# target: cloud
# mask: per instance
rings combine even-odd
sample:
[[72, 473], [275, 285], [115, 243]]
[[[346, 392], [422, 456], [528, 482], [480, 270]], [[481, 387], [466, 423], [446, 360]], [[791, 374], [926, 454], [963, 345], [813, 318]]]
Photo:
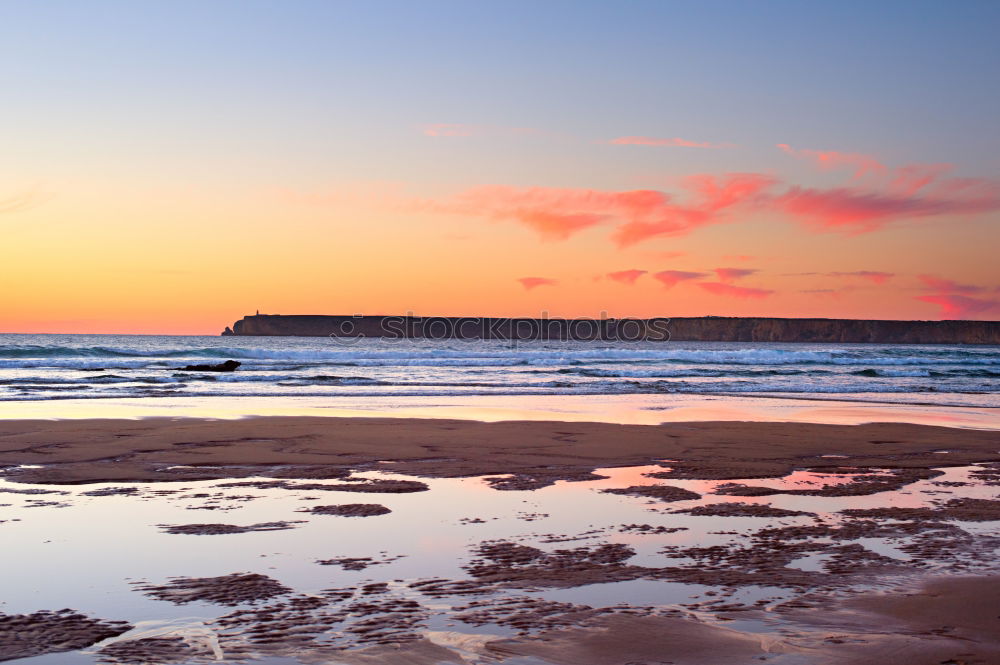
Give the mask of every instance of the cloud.
[[943, 319], [965, 319], [993, 312], [1000, 312], [1000, 299], [993, 297], [986, 298], [978, 297], [973, 297], [967, 294], [984, 294], [991, 291], [996, 294], [1000, 294], [1000, 288], [990, 289], [983, 286], [959, 283], [952, 280], [929, 274], [922, 274], [917, 277], [931, 292], [917, 297], [917, 300], [937, 305], [941, 308], [939, 316]]
[[797, 157], [812, 160], [820, 169], [829, 170], [848, 167], [854, 170], [854, 178], [858, 179], [871, 174], [882, 174], [888, 169], [872, 156], [855, 153], [846, 153], [835, 151], [821, 151], [805, 149], [795, 149], [787, 144], [777, 144], [777, 147], [787, 154]]
[[655, 260], [668, 260], [685, 256], [688, 254], [682, 251], [647, 251], [642, 254]]
[[840, 299], [843, 293], [850, 289], [807, 289], [801, 290], [798, 292], [812, 295], [818, 297], [825, 297], [833, 299]]
[[472, 136], [480, 132], [481, 128], [475, 125], [464, 124], [460, 123], [434, 123], [420, 126], [422, 132], [425, 136], [440, 137], [463, 137]]
[[736, 146], [728, 143], [714, 143], [692, 141], [680, 138], [660, 138], [640, 136], [624, 136], [613, 139], [607, 143], [614, 145], [630, 145], [660, 147], [681, 147], [711, 149], [731, 148]]
[[698, 286], [712, 294], [744, 299], [760, 299], [765, 298], [773, 294], [773, 290], [737, 286], [719, 282], [699, 282]]
[[[795, 277], [808, 276], [817, 276], [841, 278], [858, 278], [867, 280], [877, 284], [883, 284], [896, 275], [893, 273], [879, 271], [862, 270], [858, 271], [807, 272], [791, 273], [784, 273], [783, 276], [791, 276]], [[852, 287], [842, 287], [841, 290], [846, 290]]]
[[758, 174], [726, 174], [721, 176], [697, 175], [686, 178], [682, 184], [694, 202], [682, 204], [675, 202], [670, 194], [655, 190], [610, 191], [581, 188], [515, 187], [500, 185], [487, 185], [470, 188], [444, 200], [412, 200], [409, 207], [418, 211], [485, 217], [490, 219], [513, 221], [533, 229], [545, 240], [564, 240], [581, 231], [600, 224], [618, 224], [614, 237], [618, 245], [624, 247], [655, 237], [683, 235], [702, 226], [723, 221], [722, 215], [725, 210], [750, 199], [775, 182], [772, 178]]
[[958, 178], [942, 179], [953, 167], [949, 164], [912, 164], [890, 169], [870, 155], [832, 151], [798, 150], [786, 144], [777, 144], [787, 154], [812, 160], [822, 169], [851, 168], [854, 172], [852, 186], [825, 189], [790, 186], [785, 193], [771, 200], [772, 206], [819, 230], [838, 230], [850, 233], [863, 233], [880, 229], [890, 224], [918, 218], [955, 214], [978, 214], [1000, 210], [1000, 183], [981, 179]]
[[555, 285], [559, 282], [554, 279], [539, 277], [525, 277], [516, 279], [525, 289], [529, 291], [538, 287]]
[[523, 127], [506, 127], [458, 123], [432, 123], [419, 126], [422, 134], [431, 137], [465, 137], [489, 135], [516, 136], [539, 134], [539, 130]]
[[983, 180], [948, 180], [941, 183], [922, 194], [907, 194], [846, 188], [819, 189], [815, 188], [791, 187], [783, 194], [773, 199], [771, 204], [802, 222], [820, 230], [838, 230], [853, 234], [875, 231], [894, 223], [919, 218], [956, 214], [964, 215], [990, 212], [1000, 210], [1000, 184]]
[[981, 315], [1000, 311], [1000, 300], [976, 298], [959, 294], [929, 294], [916, 297], [917, 300], [940, 306], [940, 318], [945, 319], [966, 319]]
[[0, 214], [20, 212], [32, 208], [41, 203], [48, 197], [36, 191], [32, 190], [13, 195], [4, 199], [0, 199]]
[[565, 240], [575, 233], [604, 222], [607, 217], [596, 214], [563, 214], [538, 210], [523, 210], [510, 213], [510, 216], [525, 225], [535, 230], [543, 239], [558, 240]]
[[632, 269], [608, 273], [607, 277], [612, 280], [623, 284], [632, 285], [635, 283], [638, 278], [647, 273], [647, 270]]
[[753, 173], [735, 173], [716, 176], [706, 174], [690, 176], [683, 181], [683, 186], [695, 195], [696, 203], [686, 205], [675, 204], [668, 195], [658, 192], [650, 192], [658, 196], [647, 196], [644, 205], [633, 208], [629, 219], [616, 230], [614, 238], [620, 247], [626, 247], [655, 237], [684, 235], [697, 228], [722, 221], [723, 212], [727, 209], [752, 200], [776, 182], [772, 177]]
[[901, 196], [911, 196], [953, 168], [951, 164], [912, 164], [896, 168], [888, 187], [889, 191]]
[[668, 270], [652, 274], [653, 278], [659, 281], [667, 288], [671, 288], [680, 282], [685, 281], [699, 279], [706, 277], [707, 273], [672, 270]]
[[[924, 218], [961, 215], [974, 215], [1000, 211], [1000, 181], [965, 178], [942, 178], [945, 165], [908, 165], [855, 185], [828, 188], [785, 185], [771, 175], [758, 173], [697, 174], [679, 180], [679, 193], [648, 189], [622, 191], [566, 187], [518, 187], [506, 185], [479, 185], [446, 197], [420, 198], [401, 194], [399, 187], [379, 192], [353, 192], [296, 197], [329, 205], [344, 199], [419, 213], [443, 214], [517, 223], [537, 233], [545, 241], [561, 241], [598, 226], [612, 227], [610, 239], [621, 249], [658, 238], [684, 236], [706, 226], [730, 222], [754, 213], [784, 217], [819, 232], [837, 231], [853, 236]], [[748, 260], [754, 257], [740, 254], [730, 260]], [[678, 256], [681, 252], [668, 252], [663, 255]]]
[[921, 274], [917, 277], [927, 288], [933, 291], [945, 293], [952, 293], [965, 294], [980, 293], [987, 290], [985, 287], [967, 284], [961, 284], [951, 280], [928, 274]]
[[714, 270], [721, 282], [728, 283], [738, 280], [758, 272], [758, 269], [744, 268], [715, 268]]
[[863, 271], [841, 272], [834, 272], [824, 273], [828, 276], [837, 277], [855, 277], [865, 279], [879, 285], [883, 284], [896, 275], [894, 273], [875, 271], [861, 270]]
[[500, 221], [513, 221], [533, 229], [545, 240], [565, 240], [575, 233], [610, 220], [622, 194], [585, 189], [534, 187], [522, 188], [499, 185], [486, 185], [470, 188], [446, 200], [418, 200], [413, 202], [412, 207], [418, 210], [467, 216], [478, 216]]

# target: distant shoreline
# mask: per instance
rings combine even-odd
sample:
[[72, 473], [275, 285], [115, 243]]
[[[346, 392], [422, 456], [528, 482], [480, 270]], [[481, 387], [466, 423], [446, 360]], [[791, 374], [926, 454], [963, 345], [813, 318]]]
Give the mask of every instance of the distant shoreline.
[[617, 341], [702, 341], [741, 342], [926, 344], [957, 344], [1000, 345], [1000, 321], [920, 321], [756, 317], [606, 318], [600, 319], [578, 318], [429, 317], [370, 315], [300, 315], [256, 314], [243, 317], [221, 333], [225, 336], [268, 336], [458, 339]]

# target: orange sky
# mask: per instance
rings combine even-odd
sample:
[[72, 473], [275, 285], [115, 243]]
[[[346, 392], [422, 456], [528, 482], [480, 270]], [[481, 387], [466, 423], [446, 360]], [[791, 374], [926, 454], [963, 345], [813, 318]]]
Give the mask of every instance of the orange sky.
[[[0, 329], [11, 332], [116, 332], [213, 334], [246, 313], [412, 313], [437, 315], [622, 316], [762, 315], [876, 318], [932, 318], [962, 316], [996, 318], [996, 274], [991, 268], [997, 239], [995, 214], [943, 215], [930, 218], [877, 220], [875, 229], [836, 228], [775, 210], [773, 203], [742, 203], [704, 218], [700, 211], [653, 210], [649, 223], [696, 224], [622, 246], [614, 235], [642, 215], [618, 210], [594, 192], [499, 189], [491, 194], [422, 196], [396, 185], [332, 185], [318, 191], [244, 188], [210, 191], [158, 188], [139, 183], [78, 182], [45, 192], [29, 205], [4, 213], [9, 256], [0, 269], [5, 290]], [[577, 230], [580, 215], [600, 220]], [[945, 311], [969, 303], [982, 310]]]

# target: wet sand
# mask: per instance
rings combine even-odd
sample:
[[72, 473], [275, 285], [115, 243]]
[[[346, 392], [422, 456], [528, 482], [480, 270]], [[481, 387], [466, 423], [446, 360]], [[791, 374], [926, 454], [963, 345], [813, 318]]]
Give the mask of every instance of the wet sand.
[[[841, 510], [836, 519], [770, 506], [766, 498], [791, 495], [820, 501], [872, 496], [940, 478], [942, 468], [980, 465], [968, 476], [987, 489], [1000, 483], [1000, 433], [902, 424], [844, 426], [791, 423], [674, 423], [657, 426], [580, 423], [269, 417], [227, 421], [184, 419], [0, 422], [0, 475], [13, 482], [57, 485], [222, 480], [215, 488], [315, 493], [316, 504], [291, 515], [329, 522], [377, 522], [396, 512], [376, 503], [333, 503], [335, 492], [384, 495], [405, 503], [428, 491], [433, 478], [482, 477], [488, 491], [531, 493], [559, 482], [598, 481], [613, 468], [650, 465], [642, 483], [598, 489], [598, 493], [643, 504], [650, 513], [761, 521], [740, 540], [724, 544], [665, 545], [658, 552], [670, 565], [653, 565], [628, 543], [603, 541], [608, 533], [546, 534], [538, 543], [555, 543], [550, 550], [505, 538], [480, 540], [461, 567], [467, 578], [373, 582], [303, 593], [268, 575], [238, 570], [222, 576], [157, 578], [135, 584], [136, 591], [170, 604], [207, 603], [233, 609], [214, 620], [213, 641], [203, 643], [173, 634], [130, 637], [96, 647], [100, 663], [201, 662], [272, 656], [315, 662], [420, 664], [506, 661], [575, 665], [743, 664], [750, 662], [841, 664], [879, 662], [906, 665], [1000, 663], [1000, 572], [982, 572], [994, 560], [1000, 538], [955, 524], [997, 521], [1000, 503], [994, 498], [933, 498], [924, 507], [886, 506]], [[86, 647], [128, 630], [128, 625], [68, 612], [0, 615], [0, 660]], [[649, 581], [710, 586], [709, 598], [670, 607], [604, 606], [548, 600], [531, 593], [600, 584]], [[238, 534], [296, 529], [301, 521], [157, 525], [171, 537], [249, 538]], [[453, 619], [469, 625], [497, 625], [513, 630], [509, 637], [427, 630], [432, 608], [419, 599], [461, 598]], [[372, 552], [370, 557], [337, 557], [314, 563], [357, 571], [390, 563], [399, 555]], [[733, 591], [766, 586], [789, 591], [791, 599], [732, 602]], [[880, 555], [858, 543], [865, 539], [898, 538], [909, 562]], [[144, 497], [133, 487], [125, 485], [78, 492], [97, 501]], [[254, 498], [203, 492], [179, 496], [207, 499], [206, 510]], [[788, 479], [801, 470], [824, 473], [830, 482], [822, 487], [798, 486]], [[620, 533], [669, 534], [686, 528], [621, 523]], [[427, 480], [355, 477], [357, 471], [392, 472]], [[795, 561], [812, 556], [826, 557], [821, 569], [796, 568]], [[760, 632], [744, 623], [782, 620], [780, 631]], [[964, 481], [941, 485], [940, 494], [963, 491]], [[698, 492], [676, 486], [691, 480], [707, 481]], [[66, 493], [32, 488], [11, 492]], [[546, 516], [524, 512], [524, 522]], [[703, 498], [716, 502], [683, 507]], [[488, 524], [476, 515], [467, 524]]]
[[[850, 467], [917, 469], [1000, 460], [1000, 432], [890, 423], [848, 426], [793, 423], [669, 423], [657, 426], [550, 422], [485, 422], [418, 419], [266, 417], [224, 421], [191, 419], [0, 421], [0, 470], [7, 479], [24, 482], [67, 484], [225, 478], [260, 475], [281, 478], [335, 478], [360, 467], [434, 478], [513, 473], [539, 487], [565, 478], [571, 480], [600, 467], [636, 466], [669, 459], [671, 470], [662, 477], [714, 479], [779, 477], [797, 468], [831, 469]], [[403, 483], [397, 491], [420, 491]], [[40, 468], [24, 468], [18, 465], [44, 465]]]

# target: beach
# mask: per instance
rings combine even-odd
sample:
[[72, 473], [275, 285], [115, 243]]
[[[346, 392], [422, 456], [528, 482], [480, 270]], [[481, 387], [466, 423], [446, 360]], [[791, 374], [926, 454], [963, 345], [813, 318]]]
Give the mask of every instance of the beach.
[[140, 662], [633, 664], [688, 663], [991, 663], [1000, 659], [996, 602], [1000, 589], [994, 554], [1000, 538], [1000, 433], [893, 422], [852, 425], [767, 422], [680, 422], [649, 425], [585, 422], [283, 416], [279, 417], [4, 420], [0, 424], [0, 528], [8, 544], [0, 658], [44, 663]]
[[1000, 2], [609, 2], [270, 0], [108, 2], [6, 2], [1, 25], [5, 87], [0, 162], [0, 450], [0, 665], [1000, 665], [1000, 130], [999, 48]]

